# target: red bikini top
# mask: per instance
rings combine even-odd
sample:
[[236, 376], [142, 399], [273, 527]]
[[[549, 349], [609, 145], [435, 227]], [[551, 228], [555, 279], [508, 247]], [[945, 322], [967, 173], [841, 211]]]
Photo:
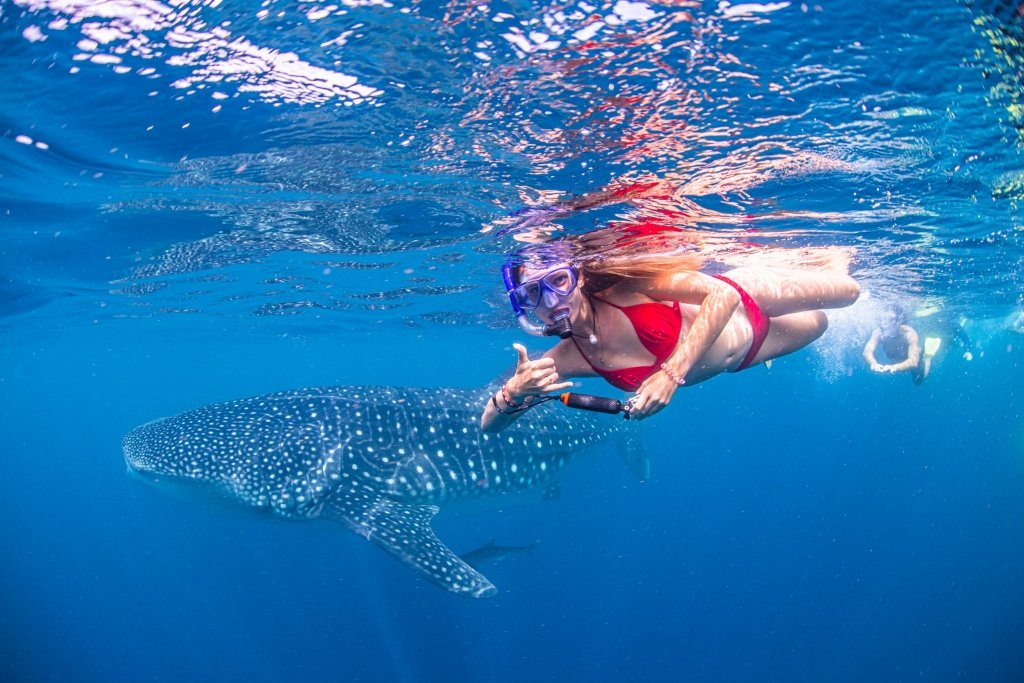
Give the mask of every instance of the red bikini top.
[[682, 320], [678, 300], [670, 307], [658, 302], [644, 303], [626, 306], [620, 306], [604, 299], [594, 296], [597, 300], [621, 311], [627, 316], [641, 343], [655, 358], [655, 364], [648, 366], [637, 366], [613, 370], [607, 370], [595, 366], [583, 351], [575, 337], [572, 338], [581, 355], [591, 368], [615, 387], [627, 391], [634, 391], [649, 377], [659, 370], [662, 363], [666, 361], [676, 348], [681, 330]]

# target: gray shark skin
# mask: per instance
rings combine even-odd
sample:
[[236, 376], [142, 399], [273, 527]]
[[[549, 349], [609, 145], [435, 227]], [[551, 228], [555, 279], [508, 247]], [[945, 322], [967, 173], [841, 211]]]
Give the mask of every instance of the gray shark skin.
[[478, 420], [489, 391], [475, 390], [345, 386], [295, 390], [208, 406], [143, 425], [126, 434], [123, 445], [127, 465], [143, 475], [211, 486], [239, 502], [291, 519], [323, 518], [339, 522], [416, 569], [422, 576], [454, 593], [472, 597], [490, 597], [498, 591], [492, 583], [437, 539], [429, 523], [442, 503], [468, 497], [499, 496], [538, 487], [550, 482], [579, 451], [613, 437], [625, 438], [641, 474], [646, 462], [635, 444], [631, 424], [612, 416], [587, 414], [548, 403], [534, 408], [501, 433], [482, 433]]

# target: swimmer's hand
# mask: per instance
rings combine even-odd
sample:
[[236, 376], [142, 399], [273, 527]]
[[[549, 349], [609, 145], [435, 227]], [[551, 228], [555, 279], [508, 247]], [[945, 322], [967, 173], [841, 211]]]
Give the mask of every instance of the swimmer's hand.
[[631, 420], [642, 420], [661, 411], [664, 407], [668, 405], [679, 385], [663, 371], [658, 371], [642, 383], [635, 394], [628, 402], [629, 408], [628, 414]]
[[875, 363], [870, 366], [873, 372], [885, 374], [894, 374], [903, 370], [896, 364], [881, 364]]
[[547, 357], [542, 357], [535, 361], [531, 361], [524, 346], [517, 343], [512, 345], [518, 353], [518, 359], [515, 373], [507, 384], [508, 391], [517, 403], [528, 395], [550, 392], [561, 391], [573, 387], [573, 382], [559, 382], [559, 376], [556, 369], [554, 359]]

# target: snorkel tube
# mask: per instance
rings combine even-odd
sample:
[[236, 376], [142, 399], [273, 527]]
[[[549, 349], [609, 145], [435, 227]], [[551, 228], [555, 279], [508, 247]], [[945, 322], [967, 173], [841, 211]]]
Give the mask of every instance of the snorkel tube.
[[571, 338], [572, 334], [570, 315], [568, 308], [560, 308], [553, 312], [551, 324], [543, 324], [532, 321], [518, 303], [513, 295], [513, 291], [516, 286], [513, 275], [513, 265], [507, 261], [502, 268], [502, 275], [513, 311], [519, 324], [524, 331], [534, 336], [557, 336], [563, 339]]

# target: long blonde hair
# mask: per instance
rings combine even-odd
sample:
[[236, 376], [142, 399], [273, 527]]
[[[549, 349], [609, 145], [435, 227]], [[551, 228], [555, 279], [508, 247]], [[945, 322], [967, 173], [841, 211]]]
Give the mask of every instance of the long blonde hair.
[[585, 277], [585, 290], [589, 293], [598, 292], [624, 279], [642, 280], [652, 278], [669, 273], [683, 271], [699, 271], [706, 265], [707, 259], [698, 250], [692, 239], [678, 239], [683, 236], [663, 235], [653, 235], [622, 240], [608, 248], [591, 251], [585, 249], [576, 254], [575, 261]]

